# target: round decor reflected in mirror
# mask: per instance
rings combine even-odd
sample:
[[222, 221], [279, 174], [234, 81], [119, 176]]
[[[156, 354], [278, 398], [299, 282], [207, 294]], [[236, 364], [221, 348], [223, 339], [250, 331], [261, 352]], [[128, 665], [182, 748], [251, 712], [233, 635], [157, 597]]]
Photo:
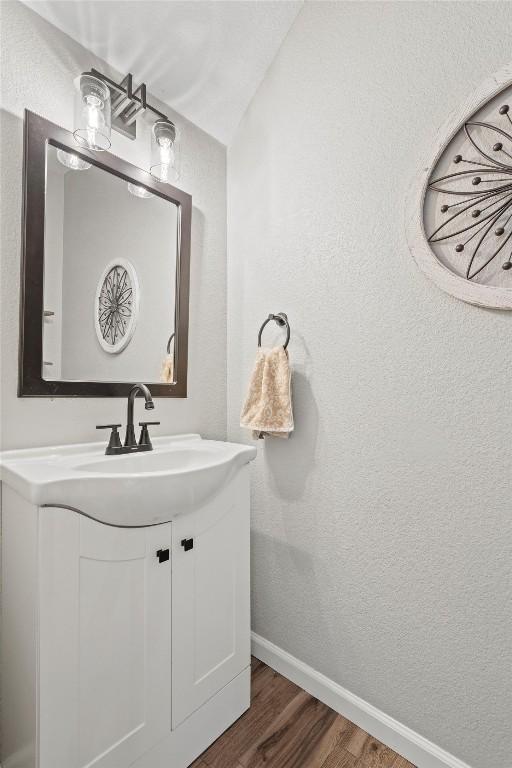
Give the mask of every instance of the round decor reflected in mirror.
[[415, 191], [409, 213], [408, 230], [410, 248], [417, 263], [443, 290], [463, 300], [491, 308], [512, 309], [512, 73], [508, 67], [481, 87], [441, 133], [433, 161], [422, 171], [420, 189]]
[[108, 353], [116, 354], [122, 351], [129, 343], [133, 335], [137, 319], [139, 304], [139, 288], [137, 275], [133, 266], [129, 261], [122, 259], [116, 259], [108, 264], [102, 274], [98, 283], [95, 299], [94, 316], [97, 338], [102, 348]]

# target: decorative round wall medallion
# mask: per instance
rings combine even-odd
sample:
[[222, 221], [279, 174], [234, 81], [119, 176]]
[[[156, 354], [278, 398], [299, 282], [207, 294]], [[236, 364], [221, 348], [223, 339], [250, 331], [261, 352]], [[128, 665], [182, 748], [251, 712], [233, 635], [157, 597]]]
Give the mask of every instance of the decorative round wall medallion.
[[436, 150], [430, 164], [422, 169], [419, 185], [413, 190], [407, 213], [407, 227], [410, 249], [420, 268], [444, 290], [462, 300], [491, 308], [512, 309], [512, 66], [507, 67], [483, 85], [441, 131]]
[[116, 354], [122, 351], [129, 343], [133, 335], [137, 319], [139, 304], [139, 288], [137, 275], [133, 266], [129, 261], [122, 259], [116, 259], [108, 264], [102, 274], [98, 283], [95, 299], [94, 316], [97, 338], [102, 348], [108, 353]]

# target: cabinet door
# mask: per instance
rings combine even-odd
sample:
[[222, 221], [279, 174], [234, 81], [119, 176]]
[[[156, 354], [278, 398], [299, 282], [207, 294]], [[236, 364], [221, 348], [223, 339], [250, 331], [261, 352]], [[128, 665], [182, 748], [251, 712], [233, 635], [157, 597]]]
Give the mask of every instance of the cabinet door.
[[135, 529], [106, 526], [67, 510], [41, 509], [40, 518], [40, 768], [125, 768], [170, 731], [171, 682], [170, 623], [171, 577], [170, 560], [159, 562], [157, 550], [171, 548], [171, 524]]
[[173, 646], [173, 728], [178, 725], [250, 664], [249, 534], [249, 507], [247, 475], [243, 470], [230, 486], [229, 491], [203, 509], [176, 519], [173, 523], [173, 617], [172, 622]]

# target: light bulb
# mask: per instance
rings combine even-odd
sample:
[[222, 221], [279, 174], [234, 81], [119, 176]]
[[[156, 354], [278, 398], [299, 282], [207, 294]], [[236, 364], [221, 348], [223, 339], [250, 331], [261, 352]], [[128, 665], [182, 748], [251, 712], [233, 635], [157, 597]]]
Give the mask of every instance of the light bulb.
[[174, 160], [174, 153], [172, 148], [172, 144], [169, 138], [163, 137], [159, 139], [161, 163], [165, 165], [171, 165]]
[[100, 111], [103, 105], [100, 99], [93, 95], [87, 95], [84, 100], [85, 104], [86, 116], [87, 132], [89, 147], [94, 147], [96, 143], [96, 138], [97, 132], [100, 126], [101, 119], [101, 115]]

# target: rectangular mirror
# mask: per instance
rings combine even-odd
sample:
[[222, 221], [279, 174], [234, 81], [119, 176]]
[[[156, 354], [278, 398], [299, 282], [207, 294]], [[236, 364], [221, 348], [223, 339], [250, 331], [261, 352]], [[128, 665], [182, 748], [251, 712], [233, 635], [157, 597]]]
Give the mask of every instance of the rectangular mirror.
[[175, 296], [178, 225], [177, 206], [94, 165], [85, 164], [80, 171], [62, 164], [77, 162], [77, 157], [47, 143], [44, 260], [44, 308], [42, 377], [47, 380], [137, 381], [158, 383], [168, 341], [175, 330]]
[[23, 264], [19, 395], [24, 396], [125, 396], [134, 382], [145, 382], [156, 396], [186, 396], [189, 262], [191, 211], [191, 197], [174, 187], [158, 182], [147, 173], [106, 152], [92, 153], [74, 146], [72, 134], [27, 111], [25, 121], [25, 242]]

